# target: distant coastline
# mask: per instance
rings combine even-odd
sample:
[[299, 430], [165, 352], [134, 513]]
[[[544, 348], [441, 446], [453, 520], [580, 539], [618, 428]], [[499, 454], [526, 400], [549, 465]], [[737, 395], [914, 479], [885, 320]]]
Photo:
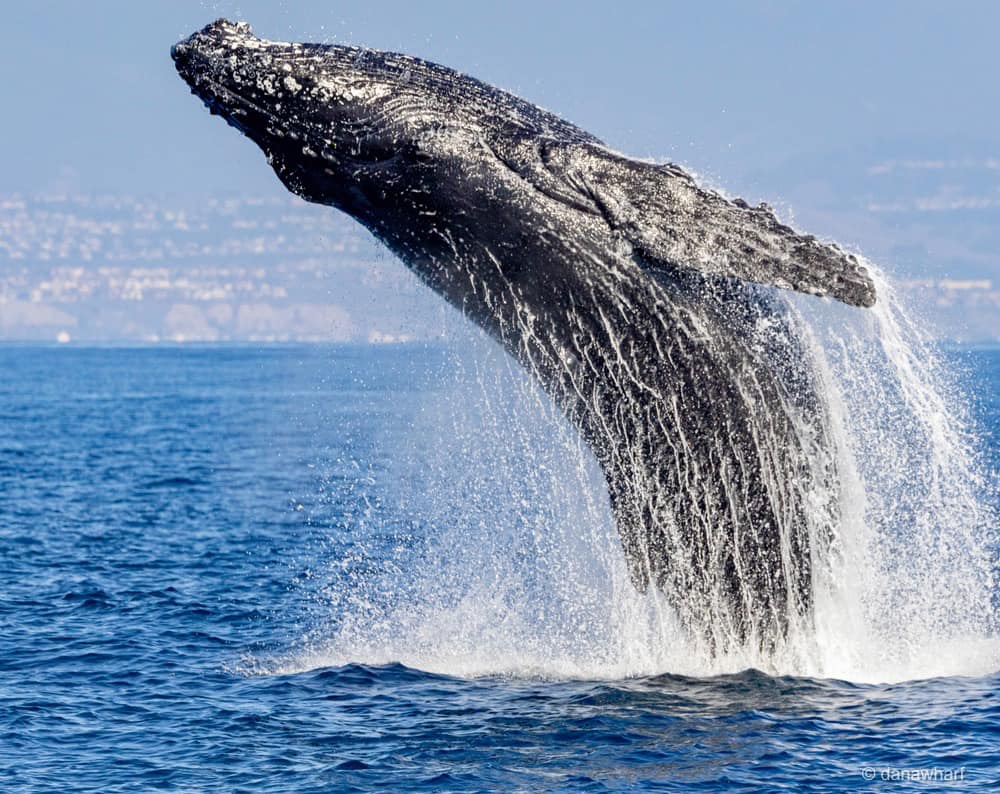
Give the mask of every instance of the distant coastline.
[[[211, 198], [180, 200], [80, 195], [24, 196], [0, 196], [0, 341], [102, 344], [329, 343], [395, 344], [441, 340], [459, 320], [361, 228], [336, 212], [288, 196]], [[978, 269], [962, 279], [953, 274], [969, 272], [968, 266], [941, 277], [922, 275], [893, 279], [905, 299], [925, 316], [939, 338], [961, 344], [994, 345], [1000, 342], [1000, 286], [990, 274], [1000, 266], [979, 262]]]

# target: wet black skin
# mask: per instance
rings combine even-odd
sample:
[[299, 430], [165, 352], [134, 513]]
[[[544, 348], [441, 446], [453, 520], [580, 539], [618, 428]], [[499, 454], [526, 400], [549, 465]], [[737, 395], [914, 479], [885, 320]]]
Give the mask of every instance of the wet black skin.
[[865, 307], [875, 301], [871, 282], [853, 257], [781, 225], [764, 205], [756, 209], [699, 188], [679, 167], [635, 162], [609, 151], [595, 137], [526, 102], [441, 66], [400, 55], [339, 46], [271, 43], [254, 38], [247, 27], [219, 20], [174, 47], [176, 68], [203, 102], [258, 144], [284, 185], [304, 199], [337, 207], [365, 225], [428, 285], [489, 332], [537, 378], [586, 439], [606, 474], [613, 511], [636, 587], [660, 587], [676, 609], [683, 625], [717, 649], [750, 642], [767, 646], [810, 618], [812, 563], [836, 529], [837, 472], [826, 428], [826, 410], [795, 323], [769, 284], [824, 295]]

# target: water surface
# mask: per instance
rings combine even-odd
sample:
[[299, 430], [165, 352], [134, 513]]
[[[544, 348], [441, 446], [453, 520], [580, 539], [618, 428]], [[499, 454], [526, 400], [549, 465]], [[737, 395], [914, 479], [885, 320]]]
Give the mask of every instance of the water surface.
[[[989, 790], [1000, 783], [1000, 711], [994, 645], [938, 652], [986, 659], [932, 678], [881, 682], [739, 670], [664, 670], [652, 644], [676, 642], [668, 634], [622, 637], [614, 625], [629, 623], [630, 594], [604, 613], [616, 544], [601, 495], [581, 486], [539, 506], [539, 490], [567, 480], [561, 446], [553, 454], [531, 428], [485, 450], [464, 425], [481, 420], [485, 400], [494, 424], [512, 409], [463, 358], [447, 347], [266, 347], [96, 348], [9, 346], [0, 348], [0, 626], [0, 783], [5, 789], [226, 790], [262, 785], [275, 790], [748, 790]], [[956, 351], [968, 367], [987, 454], [998, 460], [1000, 351]], [[517, 467], [525, 444], [536, 448], [530, 467]], [[595, 476], [585, 463], [571, 465], [585, 484]], [[881, 778], [937, 774], [930, 782]]]

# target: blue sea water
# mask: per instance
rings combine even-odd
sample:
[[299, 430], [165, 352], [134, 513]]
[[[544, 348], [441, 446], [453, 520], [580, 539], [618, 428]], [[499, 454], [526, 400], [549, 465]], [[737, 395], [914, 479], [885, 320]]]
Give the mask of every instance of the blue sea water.
[[[441, 413], [451, 410], [461, 362], [448, 347], [327, 347], [319, 346], [116, 348], [9, 346], [0, 348], [0, 788], [6, 790], [409, 790], [710, 791], [996, 790], [1000, 783], [1000, 674], [987, 672], [881, 683], [767, 674], [753, 669], [719, 675], [573, 675], [545, 668], [544, 647], [521, 666], [491, 650], [492, 626], [464, 637], [489, 648], [457, 648], [453, 659], [429, 638], [392, 623], [399, 611], [380, 610], [379, 599], [419, 599], [434, 561], [433, 540], [451, 510], [464, 517], [473, 502], [488, 516], [505, 493], [444, 493], [420, 464], [424, 450], [440, 444]], [[964, 350], [953, 355], [964, 368], [982, 433], [977, 437], [994, 469], [1000, 459], [1000, 350]], [[435, 662], [422, 668], [360, 644], [332, 650], [323, 643], [352, 623], [355, 640], [367, 628], [436, 650]], [[469, 547], [474, 577], [488, 591], [498, 574], [517, 567], [529, 582], [551, 557], [518, 552], [492, 569]], [[475, 622], [475, 607], [446, 595], [458, 586], [451, 568], [436, 583], [437, 603], [459, 623]], [[574, 656], [573, 635], [588, 632], [587, 625], [569, 628], [556, 649], [562, 659]], [[545, 622], [540, 604], [520, 614], [510, 606], [489, 614]], [[444, 440], [453, 457], [477, 454], [462, 437]]]

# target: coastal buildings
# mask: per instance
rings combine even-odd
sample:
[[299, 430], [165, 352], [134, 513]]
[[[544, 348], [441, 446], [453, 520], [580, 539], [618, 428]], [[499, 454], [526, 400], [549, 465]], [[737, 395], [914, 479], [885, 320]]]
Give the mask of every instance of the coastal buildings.
[[[212, 198], [201, 201], [77, 195], [34, 196], [0, 195], [0, 339], [55, 341], [215, 342], [228, 340], [389, 342], [440, 338], [453, 314], [390, 254], [380, 248], [364, 230], [337, 212], [282, 195], [272, 198]], [[975, 262], [957, 250], [953, 268], [941, 267], [943, 274], [894, 279], [904, 299], [916, 306], [942, 338], [964, 341], [1000, 342], [1000, 286], [991, 272], [1000, 273], [1000, 248], [979, 240]], [[829, 225], [856, 228], [848, 215], [839, 215]], [[902, 228], [892, 238], [896, 246], [913, 234]], [[913, 212], [929, 212], [919, 201]], [[884, 217], [883, 206], [869, 211]], [[905, 246], [894, 258], [906, 258]]]

